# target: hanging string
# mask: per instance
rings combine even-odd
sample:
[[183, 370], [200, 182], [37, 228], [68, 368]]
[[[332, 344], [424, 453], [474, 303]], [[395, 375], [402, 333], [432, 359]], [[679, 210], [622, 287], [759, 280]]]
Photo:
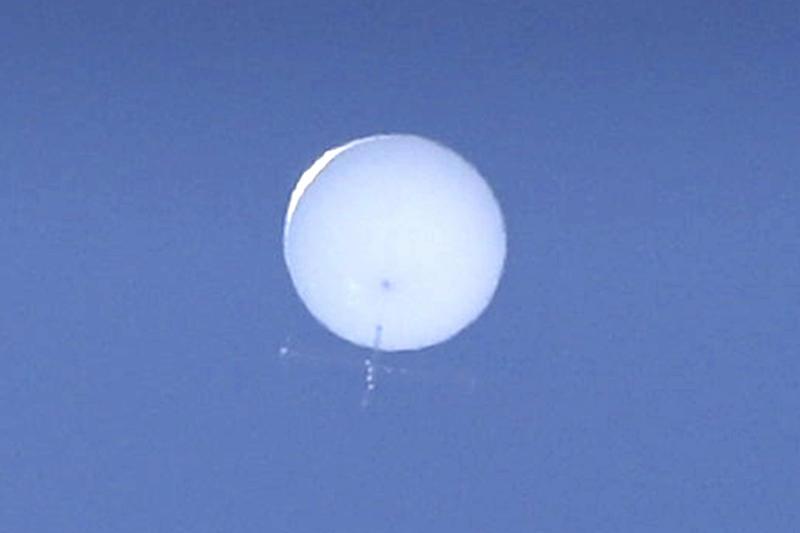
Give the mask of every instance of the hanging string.
[[377, 387], [378, 357], [380, 353], [380, 346], [382, 331], [382, 325], [377, 324], [372, 349], [370, 354], [366, 356], [364, 360], [365, 372], [365, 386], [361, 404], [362, 408], [367, 408], [371, 403], [374, 391]]

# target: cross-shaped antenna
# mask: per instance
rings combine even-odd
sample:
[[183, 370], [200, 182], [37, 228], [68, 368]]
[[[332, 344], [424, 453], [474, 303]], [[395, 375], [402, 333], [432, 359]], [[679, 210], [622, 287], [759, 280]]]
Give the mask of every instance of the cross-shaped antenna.
[[369, 409], [374, 400], [379, 380], [379, 375], [392, 376], [401, 376], [417, 381], [431, 383], [439, 387], [445, 387], [469, 393], [473, 391], [476, 385], [476, 380], [473, 376], [456, 371], [444, 370], [435, 371], [428, 368], [414, 370], [409, 368], [386, 363], [385, 351], [381, 350], [383, 328], [379, 323], [375, 328], [375, 333], [372, 346], [360, 360], [356, 361], [352, 359], [331, 357], [294, 349], [291, 344], [291, 339], [287, 338], [285, 343], [278, 348], [278, 355], [281, 360], [287, 361], [296, 360], [335, 366], [345, 366], [362, 370], [364, 376], [362, 396], [360, 405], [363, 410]]

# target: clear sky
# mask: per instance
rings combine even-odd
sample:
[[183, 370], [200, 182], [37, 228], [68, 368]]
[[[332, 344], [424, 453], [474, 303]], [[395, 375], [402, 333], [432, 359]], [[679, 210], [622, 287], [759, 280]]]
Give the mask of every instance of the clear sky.
[[[2, 7], [0, 33], [0, 532], [543, 532], [800, 532], [800, 214], [800, 5], [796, 1], [614, 2], [341, 1], [272, 2], [18, 2]], [[506, 215], [509, 244], [505, 273], [494, 302], [480, 320], [454, 340], [405, 359], [418, 378], [386, 383], [371, 410], [361, 412], [359, 370], [335, 363], [280, 364], [275, 354], [286, 338], [323, 359], [357, 362], [360, 352], [321, 329], [296, 297], [282, 259], [281, 230], [289, 193], [300, 173], [324, 150], [353, 138], [379, 132], [410, 132], [438, 139], [469, 158], [489, 180]], [[439, 383], [462, 373], [478, 380], [474, 393]]]

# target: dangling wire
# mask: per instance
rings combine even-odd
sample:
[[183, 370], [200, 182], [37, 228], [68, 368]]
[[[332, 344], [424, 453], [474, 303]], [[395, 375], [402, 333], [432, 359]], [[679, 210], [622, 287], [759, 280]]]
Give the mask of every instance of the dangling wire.
[[369, 407], [372, 401], [372, 398], [377, 387], [378, 360], [380, 352], [380, 345], [382, 330], [382, 325], [378, 324], [376, 327], [375, 335], [371, 352], [365, 357], [364, 362], [365, 380], [364, 391], [362, 396], [361, 407], [365, 409]]

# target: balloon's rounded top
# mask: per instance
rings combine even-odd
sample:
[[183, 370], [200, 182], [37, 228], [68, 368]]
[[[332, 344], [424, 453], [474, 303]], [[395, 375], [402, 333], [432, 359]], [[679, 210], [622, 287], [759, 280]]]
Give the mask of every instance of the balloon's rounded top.
[[[325, 152], [301, 177], [291, 196], [284, 229], [284, 255], [294, 286], [311, 313], [332, 332], [356, 344], [388, 351], [419, 349], [442, 342], [459, 332], [482, 313], [495, 292], [505, 260], [506, 240], [501, 211], [490, 188], [475, 168], [453, 151], [437, 143], [419, 136], [394, 134], [362, 138]], [[380, 332], [380, 341], [376, 347], [376, 332]]]

